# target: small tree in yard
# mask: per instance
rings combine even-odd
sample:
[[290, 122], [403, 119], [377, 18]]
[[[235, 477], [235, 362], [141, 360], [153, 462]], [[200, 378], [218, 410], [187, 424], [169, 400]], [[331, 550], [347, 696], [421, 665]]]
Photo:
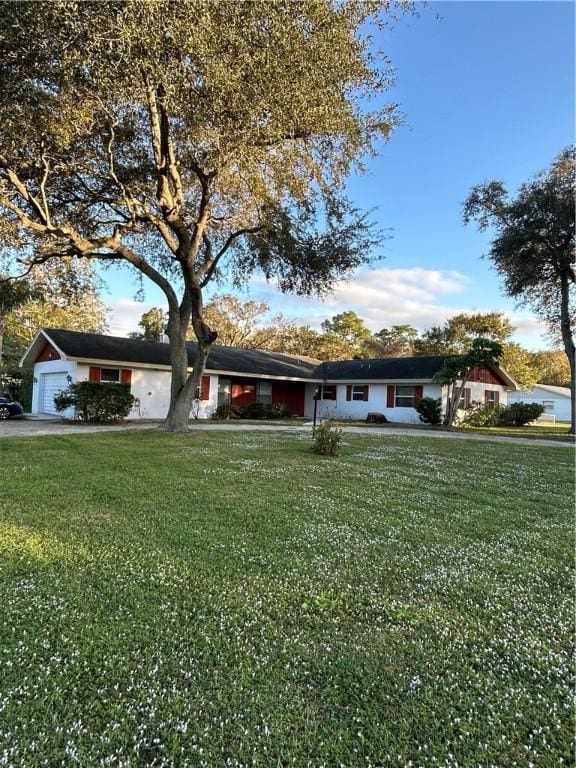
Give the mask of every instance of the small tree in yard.
[[473, 188], [464, 206], [464, 220], [477, 219], [480, 229], [494, 228], [495, 234], [488, 256], [504, 279], [506, 293], [533, 308], [555, 334], [561, 336], [571, 373], [571, 434], [576, 433], [576, 371], [574, 334], [574, 309], [571, 291], [576, 281], [575, 259], [575, 152], [572, 146], [558, 156], [548, 171], [540, 174], [531, 182], [521, 186], [515, 198], [510, 198], [503, 184], [496, 180]]
[[[370, 3], [321, 1], [300, 3], [191, 0], [179, 3], [166, 0], [114, 0], [104, 3], [58, 0], [48, 3], [3, 3], [0, 8], [0, 52], [4, 65], [0, 72], [0, 231], [15, 231], [23, 244], [22, 258], [30, 267], [64, 257], [126, 264], [157, 285], [166, 297], [172, 374], [170, 403], [165, 429], [184, 431], [209, 351], [217, 335], [203, 316], [203, 289], [224, 272], [243, 283], [257, 269], [284, 290], [302, 294], [321, 292], [368, 260], [376, 239], [366, 218], [338, 193], [348, 173], [397, 122], [395, 106], [373, 101], [391, 85], [388, 63], [374, 54], [368, 33], [371, 22], [384, 23], [388, 11], [412, 6], [405, 0]], [[197, 342], [196, 360], [189, 376], [186, 337], [191, 323]]]
[[453, 424], [464, 389], [469, 380], [474, 368], [497, 364], [503, 350], [499, 343], [488, 339], [478, 338], [472, 342], [470, 351], [463, 355], [454, 356], [446, 359], [441, 369], [434, 377], [434, 381], [447, 386], [448, 404], [443, 423], [450, 428]]

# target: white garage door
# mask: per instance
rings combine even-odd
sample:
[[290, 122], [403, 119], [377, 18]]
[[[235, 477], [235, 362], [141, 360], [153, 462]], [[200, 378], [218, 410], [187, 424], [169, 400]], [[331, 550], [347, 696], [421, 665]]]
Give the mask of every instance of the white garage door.
[[43, 374], [42, 398], [40, 411], [43, 413], [53, 414], [57, 413], [54, 403], [54, 396], [68, 387], [67, 376], [67, 372], [61, 373], [49, 373]]

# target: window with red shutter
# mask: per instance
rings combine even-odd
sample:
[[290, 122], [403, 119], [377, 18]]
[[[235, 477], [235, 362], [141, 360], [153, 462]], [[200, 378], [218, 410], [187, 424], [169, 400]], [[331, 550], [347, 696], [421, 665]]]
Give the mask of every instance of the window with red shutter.
[[352, 399], [352, 385], [347, 385], [346, 388], [346, 399], [347, 401], [351, 401]]
[[96, 367], [90, 366], [89, 371], [89, 381], [94, 382], [100, 382], [101, 378], [101, 369], [100, 367]]
[[202, 377], [201, 383], [200, 400], [210, 400], [210, 376], [207, 375]]
[[121, 372], [121, 382], [122, 384], [130, 386], [131, 385], [132, 375], [132, 371], [129, 369], [122, 369]]
[[387, 385], [387, 407], [390, 408], [394, 408], [395, 396], [395, 386], [393, 385]]

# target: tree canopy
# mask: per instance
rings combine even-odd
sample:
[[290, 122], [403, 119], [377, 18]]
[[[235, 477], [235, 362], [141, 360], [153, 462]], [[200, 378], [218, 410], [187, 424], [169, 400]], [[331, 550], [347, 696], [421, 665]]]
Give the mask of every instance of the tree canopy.
[[573, 285], [576, 281], [575, 262], [575, 147], [568, 147], [554, 160], [551, 167], [520, 187], [515, 197], [510, 196], [501, 181], [491, 181], [474, 187], [464, 205], [464, 221], [476, 220], [481, 231], [490, 228], [494, 233], [488, 256], [503, 279], [506, 293], [520, 302], [529, 306], [548, 323], [551, 330], [561, 336], [571, 371], [572, 405], [572, 432], [576, 431], [576, 411], [574, 321]]
[[[50, 3], [7, 3], [0, 8], [0, 53], [5, 64], [0, 74], [0, 233], [17, 239], [22, 259], [33, 265], [64, 257], [126, 262], [162, 289], [168, 305], [172, 382], [168, 429], [184, 429], [210, 346], [217, 336], [204, 319], [202, 291], [211, 280], [226, 272], [242, 283], [255, 268], [285, 289], [302, 293], [322, 292], [368, 259], [377, 239], [365, 214], [354, 209], [338, 192], [346, 176], [395, 127], [397, 108], [381, 99], [392, 80], [387, 59], [374, 55], [369, 38], [370, 23], [383, 23], [390, 9], [410, 7], [409, 2], [337, 3], [321, 0], [303, 3], [192, 0], [183, 4], [162, 0], [113, 0], [107, 3], [56, 0]], [[191, 322], [199, 344], [194, 373], [188, 377], [185, 339]]]

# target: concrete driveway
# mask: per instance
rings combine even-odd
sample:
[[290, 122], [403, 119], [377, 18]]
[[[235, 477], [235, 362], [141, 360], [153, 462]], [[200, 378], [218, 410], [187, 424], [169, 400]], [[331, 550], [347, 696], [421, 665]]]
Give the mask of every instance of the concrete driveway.
[[[159, 422], [132, 422], [109, 426], [97, 425], [85, 425], [63, 422], [58, 419], [20, 419], [0, 421], [0, 438], [17, 437], [30, 437], [48, 435], [85, 434], [99, 432], [115, 432], [129, 430], [149, 430], [158, 428]], [[531, 445], [541, 445], [573, 448], [575, 443], [568, 438], [564, 441], [494, 436], [453, 432], [431, 431], [388, 426], [382, 427], [343, 426], [343, 432], [353, 434], [363, 434], [383, 437], [397, 435], [412, 437], [428, 437], [440, 439], [472, 440]], [[192, 421], [190, 425], [190, 432], [215, 430], [235, 432], [240, 431], [279, 431], [286, 432], [305, 431], [311, 433], [311, 425], [296, 424], [249, 424], [223, 423], [204, 421]]]

